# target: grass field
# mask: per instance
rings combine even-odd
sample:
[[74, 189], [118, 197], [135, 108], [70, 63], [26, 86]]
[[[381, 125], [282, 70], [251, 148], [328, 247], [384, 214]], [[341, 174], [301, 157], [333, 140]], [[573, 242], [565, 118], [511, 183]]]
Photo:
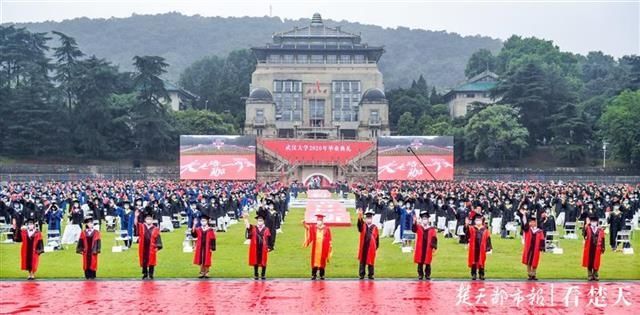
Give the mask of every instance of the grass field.
[[[276, 250], [269, 254], [267, 278], [306, 278], [310, 275], [309, 266], [310, 249], [301, 247], [304, 236], [304, 229], [300, 222], [303, 217], [304, 209], [292, 209], [283, 227], [284, 233], [277, 235]], [[253, 269], [247, 265], [247, 247], [244, 243], [244, 226], [236, 223], [225, 233], [218, 233], [218, 249], [214, 254], [211, 276], [215, 278], [247, 278], [252, 276]], [[158, 255], [159, 262], [156, 271], [156, 278], [193, 278], [197, 276], [199, 267], [192, 264], [193, 253], [182, 253], [182, 242], [184, 238], [184, 228], [170, 233], [162, 233], [164, 248]], [[332, 227], [333, 241], [333, 256], [327, 268], [327, 278], [356, 278], [358, 269], [357, 258], [358, 235], [355, 225], [355, 216], [352, 216], [353, 227]], [[586, 279], [586, 270], [581, 267], [582, 240], [561, 240], [560, 244], [564, 249], [564, 255], [545, 253], [541, 259], [538, 275], [540, 279]], [[487, 259], [487, 278], [492, 279], [526, 279], [526, 267], [520, 263], [522, 245], [519, 239], [502, 239], [493, 235], [494, 252]], [[136, 243], [129, 252], [111, 253], [115, 235], [103, 231], [103, 251], [99, 257], [98, 278], [139, 278], [141, 274], [138, 264]], [[454, 239], [446, 239], [439, 234], [439, 248], [432, 265], [432, 278], [469, 278], [469, 270], [466, 265], [466, 249]], [[415, 278], [416, 274], [412, 253], [402, 253], [400, 247], [388, 239], [381, 239], [376, 266], [376, 278]], [[75, 253], [75, 247], [69, 247], [65, 250], [45, 253], [41, 257], [37, 278], [83, 278], [81, 256]], [[614, 253], [607, 249], [603, 257], [600, 275], [602, 280], [640, 279], [640, 252], [633, 255]], [[0, 244], [0, 279], [26, 279], [26, 272], [20, 270], [19, 244]], [[640, 249], [640, 237], [634, 235], [633, 246], [636, 250]]]

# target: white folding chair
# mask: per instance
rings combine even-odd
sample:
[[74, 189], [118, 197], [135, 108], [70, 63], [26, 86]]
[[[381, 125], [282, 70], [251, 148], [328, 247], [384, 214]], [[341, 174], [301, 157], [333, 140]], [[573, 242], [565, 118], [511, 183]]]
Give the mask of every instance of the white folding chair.
[[577, 239], [576, 230], [576, 222], [566, 222], [565, 225], [564, 234], [564, 238], [567, 239]]
[[388, 237], [393, 236], [394, 232], [395, 224], [395, 220], [388, 220], [384, 222], [383, 226], [383, 230], [382, 237]]
[[618, 248], [622, 248], [623, 255], [624, 254], [633, 254], [633, 249], [631, 246], [631, 230], [621, 230], [623, 231], [619, 231], [616, 237], [616, 247]]
[[0, 240], [4, 243], [13, 243], [13, 234], [11, 231], [11, 225], [4, 222], [5, 218], [1, 216], [0, 221]]
[[437, 229], [441, 231], [446, 229], [446, 217], [437, 217]]
[[492, 234], [496, 235], [501, 233], [501, 226], [502, 218], [492, 218], [491, 224], [491, 228]]
[[449, 234], [453, 235], [456, 231], [457, 222], [455, 221], [449, 221], [448, 224], [447, 229], [444, 234]]
[[129, 235], [127, 230], [118, 230], [120, 231], [116, 231], [117, 235], [115, 239], [115, 244], [112, 248], [112, 252], [123, 252], [121, 251], [126, 250], [129, 248], [126, 246], [124, 246], [124, 241], [131, 240], [131, 236]]
[[173, 225], [173, 224], [170, 217], [168, 216], [162, 216], [162, 220], [160, 224], [160, 228], [161, 232], [171, 232], [174, 230]]
[[112, 216], [105, 216], [106, 231], [109, 232], [114, 232], [116, 227], [116, 217]]
[[381, 214], [375, 214], [372, 221], [374, 225], [375, 224], [380, 230], [382, 228], [381, 219]]
[[508, 221], [505, 225], [505, 229], [507, 233], [507, 237], [510, 237], [510, 234], [513, 233], [513, 237], [515, 238], [518, 235], [517, 230], [518, 225], [517, 222], [513, 221], [509, 222]]

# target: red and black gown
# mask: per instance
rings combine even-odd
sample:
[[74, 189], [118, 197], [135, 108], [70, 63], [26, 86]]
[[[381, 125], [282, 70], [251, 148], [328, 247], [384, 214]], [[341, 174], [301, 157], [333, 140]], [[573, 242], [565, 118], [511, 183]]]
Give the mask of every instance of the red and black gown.
[[379, 235], [377, 226], [375, 224], [371, 224], [367, 226], [362, 218], [358, 218], [357, 227], [360, 234], [358, 257], [360, 264], [373, 265], [375, 264], [376, 252], [379, 245]]
[[491, 251], [492, 247], [491, 243], [490, 232], [488, 229], [483, 226], [480, 228], [473, 226], [465, 226], [465, 233], [468, 237], [469, 244], [468, 249], [468, 267], [471, 268], [475, 267], [480, 269], [484, 269], [486, 260], [486, 252]]
[[583, 235], [585, 239], [582, 262], [582, 266], [587, 268], [590, 270], [599, 270], [602, 252], [603, 254], [605, 250], [605, 233], [604, 229], [600, 228], [595, 229], [595, 233], [590, 226], [586, 226], [583, 231]]
[[101, 250], [101, 242], [100, 233], [98, 230], [94, 230], [90, 235], [85, 229], [80, 235], [80, 238], [77, 245], [76, 252], [82, 254], [83, 260], [83, 270], [88, 270], [97, 271], [98, 259], [98, 255]]
[[145, 224], [140, 223], [138, 224], [139, 246], [139, 262], [141, 267], [156, 266], [157, 262], [157, 251], [161, 250], [163, 246], [160, 234], [160, 230], [156, 226], [152, 225], [148, 228]]
[[193, 264], [202, 266], [207, 267], [211, 267], [212, 255], [212, 251], [216, 251], [216, 235], [214, 229], [210, 228], [204, 231], [200, 226], [192, 231], [192, 236], [197, 239], [194, 253], [194, 257]]
[[540, 257], [540, 252], [545, 251], [545, 235], [543, 229], [536, 229], [536, 233], [529, 227], [528, 223], [525, 223], [522, 230], [524, 239], [524, 246], [522, 256], [522, 263], [535, 269], [538, 265]]
[[44, 252], [44, 247], [41, 232], [36, 229], [30, 236], [28, 230], [20, 230], [20, 240], [22, 241], [21, 250], [21, 270], [26, 270], [35, 273], [37, 270], [39, 262], [39, 255]]
[[266, 267], [267, 263], [268, 253], [268, 248], [269, 242], [271, 235], [269, 228], [265, 226], [261, 229], [253, 225], [249, 225], [251, 226], [246, 230], [246, 238], [250, 239], [249, 254], [249, 266], [255, 266]]
[[433, 227], [429, 227], [425, 228], [421, 225], [413, 224], [412, 229], [416, 234], [416, 242], [414, 256], [414, 263], [419, 264], [431, 264], [433, 250], [437, 249], [437, 229]]

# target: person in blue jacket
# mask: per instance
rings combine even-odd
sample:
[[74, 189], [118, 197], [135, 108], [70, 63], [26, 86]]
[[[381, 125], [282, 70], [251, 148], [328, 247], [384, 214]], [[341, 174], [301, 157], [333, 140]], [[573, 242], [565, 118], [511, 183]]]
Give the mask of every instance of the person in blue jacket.
[[116, 209], [116, 214], [120, 219], [120, 229], [124, 231], [125, 229], [127, 232], [127, 234], [121, 234], [121, 237], [129, 237], [129, 239], [124, 241], [125, 245], [129, 248], [131, 247], [134, 230], [135, 222], [135, 212], [131, 209], [131, 205], [128, 200], [123, 202], [123, 207], [118, 206]]
[[198, 210], [198, 204], [196, 200], [190, 200], [189, 205], [189, 206], [186, 210], [188, 220], [187, 221], [187, 225], [188, 229], [192, 229], [200, 226], [200, 220], [201, 212], [199, 208]]
[[[415, 219], [415, 214], [412, 207], [410, 202], [408, 202], [403, 206], [401, 205], [396, 208], [396, 212], [397, 212], [400, 218], [399, 229], [400, 227], [400, 238], [403, 242], [409, 240], [413, 239], [412, 226]], [[412, 234], [408, 236], [407, 234]]]
[[[52, 200], [50, 204], [45, 213], [45, 217], [47, 222], [48, 227], [47, 236], [48, 238], [55, 237], [59, 237], [61, 228], [61, 221], [63, 217], [63, 212], [58, 205], [56, 200]], [[51, 231], [56, 231], [58, 232], [51, 233]]]

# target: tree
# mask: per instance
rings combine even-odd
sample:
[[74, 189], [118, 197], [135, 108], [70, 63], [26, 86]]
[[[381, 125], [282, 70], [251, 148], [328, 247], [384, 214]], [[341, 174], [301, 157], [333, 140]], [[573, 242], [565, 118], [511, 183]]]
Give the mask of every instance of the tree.
[[412, 113], [410, 112], [405, 112], [399, 117], [398, 122], [398, 134], [401, 135], [415, 135], [416, 133], [415, 119]]
[[599, 123], [602, 138], [610, 143], [613, 152], [617, 158], [633, 164], [640, 162], [640, 128], [637, 127], [640, 120], [640, 90], [637, 91], [625, 90], [611, 101], [607, 105]]
[[530, 143], [532, 144], [550, 135], [547, 131], [549, 109], [545, 100], [545, 73], [541, 67], [533, 63], [529, 63], [518, 69], [512, 74], [502, 78], [494, 92], [494, 97], [501, 97], [500, 104], [510, 104], [521, 112], [524, 125], [530, 132]]
[[74, 128], [72, 132], [77, 154], [97, 158], [116, 157], [116, 151], [109, 140], [113, 135], [123, 131], [114, 128], [112, 113], [109, 107], [109, 98], [116, 90], [118, 75], [117, 69], [104, 59], [100, 59], [92, 55], [88, 60], [79, 61], [75, 71], [77, 76], [74, 80], [77, 102], [73, 112]]
[[429, 125], [425, 126], [423, 133], [424, 135], [431, 136], [454, 136], [454, 132], [452, 124], [448, 121], [437, 121]]
[[134, 80], [135, 87], [138, 92], [137, 101], [131, 114], [134, 125], [134, 136], [137, 143], [137, 149], [142, 153], [148, 157], [157, 159], [167, 157], [167, 155], [177, 151], [176, 143], [171, 141], [173, 132], [172, 127], [168, 122], [167, 106], [160, 100], [165, 100], [169, 98], [167, 91], [164, 87], [164, 82], [159, 76], [166, 72], [165, 68], [169, 65], [164, 62], [164, 58], [157, 56], [135, 56], [133, 59], [137, 71]]
[[493, 105], [481, 111], [470, 119], [464, 130], [466, 155], [472, 156], [477, 160], [487, 160], [497, 164], [506, 160], [518, 158], [522, 150], [527, 147], [528, 130], [518, 121], [518, 115], [517, 110], [507, 105]]
[[628, 55], [622, 57], [619, 61], [621, 65], [626, 71], [626, 77], [624, 81], [625, 86], [623, 87], [632, 90], [636, 90], [640, 89], [640, 56], [636, 55]]
[[581, 79], [585, 82], [601, 78], [607, 77], [616, 65], [616, 63], [613, 57], [609, 55], [606, 55], [600, 51], [590, 51], [584, 59], [580, 64], [581, 68]]
[[431, 92], [429, 99], [430, 104], [440, 104], [444, 103], [444, 100], [442, 95], [437, 92], [435, 86], [433, 86]]
[[399, 118], [402, 113], [409, 112], [415, 117], [421, 117], [423, 114], [431, 112], [431, 108], [428, 89], [426, 82], [422, 76], [411, 88], [407, 89], [400, 88], [387, 91], [386, 96], [389, 103], [389, 116], [390, 126], [392, 130], [398, 130]]
[[[115, 155], [120, 158], [125, 157], [129, 158], [133, 156], [133, 148], [135, 148], [136, 142], [134, 139], [134, 129], [135, 125], [131, 114], [138, 101], [137, 98], [137, 93], [130, 93], [128, 94], [111, 94], [107, 100], [109, 111], [111, 119], [110, 124], [111, 124], [110, 129], [114, 131], [108, 139], [110, 148], [113, 148]], [[173, 141], [178, 141], [177, 136]]]
[[228, 135], [237, 134], [237, 131], [233, 124], [225, 121], [223, 117], [217, 113], [204, 110], [187, 110], [185, 111], [172, 112], [172, 115], [175, 121], [176, 130], [178, 134], [187, 135]]
[[48, 74], [51, 69], [51, 65], [46, 55], [48, 38], [45, 33], [31, 33], [23, 28], [7, 27], [0, 26], [0, 89], [2, 97], [2, 104], [0, 108], [0, 122], [3, 130], [0, 134], [1, 153], [19, 156], [43, 156], [56, 153], [56, 150], [62, 147], [65, 139], [58, 137], [64, 133], [65, 125], [60, 123], [64, 121], [61, 116], [60, 105], [55, 98], [54, 88], [50, 81]]
[[75, 39], [60, 32], [56, 31], [52, 31], [52, 33], [58, 36], [60, 41], [60, 46], [53, 49], [56, 60], [56, 74], [54, 78], [60, 84], [60, 88], [63, 90], [66, 97], [67, 108], [70, 114], [73, 107], [74, 98], [73, 85], [75, 82], [74, 80], [76, 76], [78, 59], [84, 55], [80, 50]]
[[245, 114], [243, 97], [247, 96], [249, 92], [249, 86], [251, 79], [251, 75], [255, 69], [255, 57], [247, 50], [238, 50], [230, 53], [226, 58], [222, 58], [215, 56], [206, 57], [194, 63], [183, 72], [180, 78], [180, 83], [184, 88], [197, 94], [201, 97], [199, 108], [222, 112], [229, 111], [233, 116], [236, 123], [240, 125], [244, 123]]
[[559, 47], [554, 45], [553, 41], [549, 41], [533, 37], [523, 38], [519, 36], [513, 35], [505, 42], [497, 57], [496, 71], [500, 75], [511, 72], [520, 67], [528, 63], [535, 63], [542, 66], [553, 65], [559, 67], [563, 76], [579, 77], [578, 59], [576, 55], [566, 52], [561, 52]]
[[431, 109], [430, 113], [435, 117], [444, 117], [449, 118], [449, 107], [445, 104], [437, 104], [432, 106], [431, 105]]
[[485, 71], [490, 71], [495, 72], [497, 65], [497, 60], [489, 50], [485, 49], [480, 49], [472, 54], [467, 63], [465, 70], [465, 75], [467, 78], [471, 78]]
[[561, 161], [565, 161], [572, 165], [574, 165], [585, 160], [588, 152], [588, 145], [592, 136], [593, 131], [589, 125], [588, 120], [585, 113], [577, 108], [576, 104], [570, 103], [566, 103], [561, 107], [557, 113], [551, 116], [551, 126], [550, 128], [553, 133], [553, 138], [552, 142], [554, 155]]
[[416, 92], [425, 97], [429, 97], [429, 92], [426, 80], [425, 79], [422, 74], [421, 74], [418, 79], [412, 87]]

